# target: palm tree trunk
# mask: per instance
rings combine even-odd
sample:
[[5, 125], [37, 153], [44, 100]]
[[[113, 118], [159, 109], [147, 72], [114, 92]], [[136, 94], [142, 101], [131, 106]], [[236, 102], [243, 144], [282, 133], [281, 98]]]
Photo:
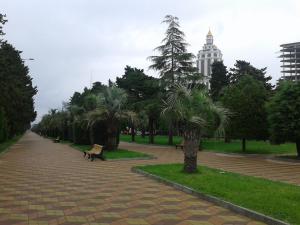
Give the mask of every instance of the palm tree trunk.
[[224, 140], [225, 143], [230, 143], [231, 141], [231, 140], [228, 134], [225, 133]]
[[191, 131], [187, 131], [185, 132], [184, 133], [184, 148], [183, 146], [184, 154], [184, 172], [189, 173], [193, 173], [197, 172], [197, 155], [199, 147], [199, 140], [198, 136], [195, 132]]
[[171, 121], [169, 125], [168, 138], [168, 143], [169, 145], [173, 145], [173, 124]]
[[116, 150], [117, 146], [117, 139], [116, 135], [108, 135], [107, 143], [106, 146], [106, 150], [111, 151], [112, 151]]
[[245, 152], [246, 150], [246, 139], [244, 138], [242, 138], [242, 151]]
[[111, 151], [116, 150], [118, 145], [117, 142], [118, 129], [116, 124], [113, 122], [108, 122], [107, 127], [107, 137], [106, 150]]
[[94, 132], [93, 127], [92, 125], [89, 129], [89, 135], [90, 143], [91, 145], [95, 144], [94, 137]]
[[154, 144], [154, 122], [153, 118], [149, 118], [149, 143]]
[[131, 130], [131, 141], [134, 142], [135, 142], [135, 129], [134, 125], [132, 125]]
[[145, 138], [145, 130], [146, 129], [142, 128], [141, 135], [142, 138]]
[[298, 140], [296, 140], [296, 145], [297, 153], [297, 157], [300, 158], [300, 139]]

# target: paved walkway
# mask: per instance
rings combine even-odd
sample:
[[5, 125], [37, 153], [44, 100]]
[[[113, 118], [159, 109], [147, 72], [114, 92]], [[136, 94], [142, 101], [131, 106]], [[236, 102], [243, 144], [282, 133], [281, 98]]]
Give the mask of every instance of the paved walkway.
[[[100, 224], [125, 225], [129, 224], [142, 225], [154, 224], [161, 225], [197, 225], [249, 225], [262, 224], [245, 217], [236, 214], [228, 210], [179, 191], [130, 171], [131, 166], [150, 163], [156, 160], [144, 161], [140, 160], [126, 161], [100, 161], [90, 162], [84, 159], [81, 153], [66, 145], [53, 143], [49, 140], [41, 138], [35, 134], [28, 132], [11, 150], [0, 157], [0, 225], [9, 225], [13, 224], [22, 225], [64, 224], [73, 225], [85, 224], [94, 225]], [[166, 152], [162, 152], [161, 157], [167, 157]]]
[[[248, 156], [229, 154], [225, 154], [203, 151], [204, 152], [199, 152], [198, 157], [199, 164], [203, 164], [207, 166], [252, 176], [261, 177], [272, 180], [285, 182], [293, 184], [300, 186], [300, 163], [287, 162], [274, 160], [261, 156], [256, 155], [252, 156], [246, 155]], [[143, 152], [154, 155], [158, 158], [158, 163], [162, 163], [183, 162], [183, 154], [181, 150], [176, 150], [175, 147], [146, 145], [131, 143], [127, 143], [123, 142], [120, 147], [127, 149]]]

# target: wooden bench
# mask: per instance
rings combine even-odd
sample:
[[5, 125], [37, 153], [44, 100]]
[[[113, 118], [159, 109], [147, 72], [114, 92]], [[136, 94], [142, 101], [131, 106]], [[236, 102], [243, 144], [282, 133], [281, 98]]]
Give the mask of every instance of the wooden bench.
[[91, 159], [92, 162], [95, 158], [100, 158], [101, 160], [105, 160], [103, 153], [103, 146], [96, 144], [94, 144], [92, 149], [88, 151], [84, 151], [84, 157], [88, 156], [88, 159]]
[[55, 140], [54, 138], [54, 143], [59, 143], [60, 141], [60, 137], [58, 136]]
[[179, 146], [182, 150], [184, 146], [184, 140], [179, 144], [176, 144], [176, 146], [175, 144], [176, 150]]

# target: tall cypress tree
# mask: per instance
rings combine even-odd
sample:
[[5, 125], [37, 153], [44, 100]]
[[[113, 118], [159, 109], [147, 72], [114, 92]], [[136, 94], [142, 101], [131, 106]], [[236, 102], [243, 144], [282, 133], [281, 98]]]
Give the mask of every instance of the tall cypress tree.
[[[24, 63], [20, 55], [21, 52], [17, 50], [10, 44], [6, 41], [0, 41], [0, 106], [3, 110], [1, 117], [3, 117], [1, 123], [5, 122], [6, 136], [11, 137], [22, 132], [30, 127], [30, 123], [35, 119], [36, 113], [34, 110], [34, 101], [33, 97], [37, 92], [37, 88], [33, 86], [28, 67], [24, 65]], [[4, 16], [0, 13], [0, 36], [4, 35], [2, 27], [6, 21]]]
[[[194, 64], [193, 60], [195, 56], [191, 53], [187, 53], [187, 48], [188, 44], [186, 43], [185, 38], [184, 32], [180, 30], [179, 21], [177, 17], [171, 15], [167, 15], [163, 21], [163, 23], [167, 23], [168, 27], [165, 34], [165, 37], [162, 41], [162, 45], [161, 45], [154, 49], [160, 53], [160, 54], [156, 56], [152, 56], [148, 57], [153, 63], [149, 68], [159, 71], [161, 79], [161, 84], [168, 89], [171, 89], [175, 83], [187, 82], [191, 73], [196, 73], [196, 68], [192, 65]], [[169, 140], [168, 142], [171, 146], [173, 143], [173, 122], [171, 117], [169, 123]]]
[[5, 33], [3, 31], [3, 25], [7, 22], [6, 17], [7, 16], [0, 13], [0, 43], [2, 41], [1, 36], [5, 35]]
[[160, 72], [160, 76], [164, 84], [168, 87], [172, 86], [176, 82], [182, 82], [186, 77], [188, 73], [195, 72], [195, 67], [193, 67], [193, 60], [195, 56], [191, 53], [187, 53], [187, 47], [188, 45], [185, 41], [185, 37], [184, 32], [180, 30], [179, 21], [177, 17], [171, 15], [167, 15], [163, 21], [163, 23], [169, 24], [165, 34], [165, 37], [162, 41], [162, 45], [161, 45], [154, 49], [161, 54], [157, 56], [150, 56], [149, 58], [153, 64], [148, 68], [156, 70]]
[[230, 84], [229, 78], [227, 74], [227, 69], [226, 67], [223, 63], [223, 61], [217, 61], [212, 64], [212, 72], [210, 82], [210, 92], [211, 96], [214, 101], [217, 101], [223, 88]]

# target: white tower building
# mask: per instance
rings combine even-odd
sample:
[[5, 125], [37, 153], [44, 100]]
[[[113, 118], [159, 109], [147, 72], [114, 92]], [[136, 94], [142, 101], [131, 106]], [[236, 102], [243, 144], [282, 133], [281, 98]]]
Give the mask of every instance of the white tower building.
[[222, 55], [221, 51], [217, 48], [217, 46], [213, 44], [213, 36], [210, 30], [209, 31], [206, 37], [206, 44], [204, 44], [203, 49], [198, 52], [197, 59], [197, 63], [198, 71], [202, 74], [204, 75], [204, 82], [209, 89], [209, 82], [211, 75], [211, 64], [215, 61], [221, 61], [222, 59]]

